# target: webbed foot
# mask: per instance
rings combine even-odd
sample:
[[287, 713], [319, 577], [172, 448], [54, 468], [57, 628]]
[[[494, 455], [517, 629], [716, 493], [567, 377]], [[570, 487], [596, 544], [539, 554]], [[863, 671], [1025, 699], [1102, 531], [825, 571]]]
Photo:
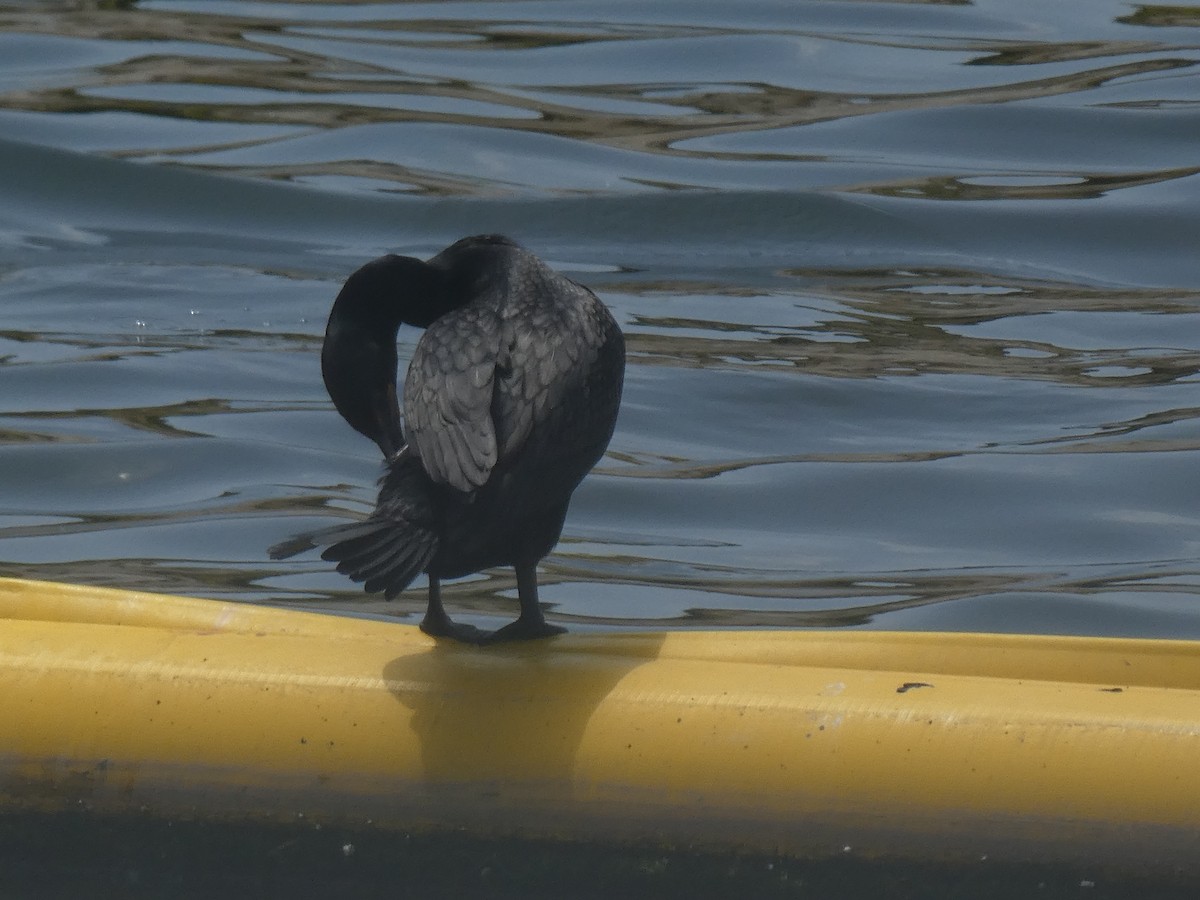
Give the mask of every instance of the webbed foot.
[[419, 628], [426, 634], [437, 639], [448, 639], [479, 646], [552, 637], [566, 632], [566, 628], [546, 622], [538, 602], [533, 566], [522, 566], [517, 568], [520, 601], [522, 611], [517, 620], [495, 631], [486, 631], [471, 625], [456, 623], [449, 618], [441, 601], [440, 582], [436, 576], [430, 576], [428, 608]]
[[515, 621], [493, 632], [485, 633], [478, 643], [485, 645], [514, 641], [535, 640], [555, 636], [565, 633], [567, 629], [561, 626], [550, 624], [540, 617], [536, 619], [528, 618], [519, 618]]
[[447, 616], [432, 617], [427, 614], [420, 624], [420, 628], [423, 633], [437, 639], [448, 639], [468, 644], [477, 645], [487, 642], [493, 633], [468, 624], [454, 622]]
[[440, 580], [432, 574], [429, 578], [429, 599], [427, 609], [420, 626], [422, 632], [436, 639], [448, 639], [468, 644], [479, 645], [491, 636], [492, 632], [482, 630], [471, 625], [455, 623], [446, 613], [441, 599]]

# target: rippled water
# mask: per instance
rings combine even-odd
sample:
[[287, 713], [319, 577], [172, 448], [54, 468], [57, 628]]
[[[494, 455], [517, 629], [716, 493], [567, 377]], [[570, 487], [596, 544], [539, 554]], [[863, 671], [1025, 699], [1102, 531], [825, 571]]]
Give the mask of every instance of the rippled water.
[[[427, 256], [465, 233], [506, 232], [601, 294], [623, 324], [631, 352], [624, 407], [608, 457], [577, 493], [561, 545], [542, 567], [550, 618], [572, 626], [860, 626], [1200, 637], [1200, 12], [1097, 0], [957, 3], [779, 2], [225, 3], [0, 3], [0, 571], [5, 574], [258, 601], [295, 602], [415, 617], [425, 604], [419, 585], [390, 606], [367, 598], [316, 558], [271, 563], [265, 547], [296, 531], [363, 514], [373, 502], [378, 451], [341, 422], [324, 395], [317, 355], [330, 301], [348, 272], [386, 250]], [[514, 612], [512, 572], [503, 569], [449, 585], [447, 600], [460, 615], [491, 626]]]

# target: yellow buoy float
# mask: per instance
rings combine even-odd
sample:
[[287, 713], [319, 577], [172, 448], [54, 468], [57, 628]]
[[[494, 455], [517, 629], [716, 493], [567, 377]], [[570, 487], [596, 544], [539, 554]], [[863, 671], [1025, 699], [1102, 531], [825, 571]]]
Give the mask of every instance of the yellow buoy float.
[[0, 812], [77, 808], [178, 817], [334, 821], [384, 828], [465, 828], [485, 833], [686, 843], [794, 854], [861, 852], [930, 858], [977, 855], [1197, 866], [1200, 831], [1200, 646], [1198, 642], [969, 634], [808, 631], [750, 631], [589, 634], [484, 648], [438, 644], [410, 625], [241, 604], [0, 578]]

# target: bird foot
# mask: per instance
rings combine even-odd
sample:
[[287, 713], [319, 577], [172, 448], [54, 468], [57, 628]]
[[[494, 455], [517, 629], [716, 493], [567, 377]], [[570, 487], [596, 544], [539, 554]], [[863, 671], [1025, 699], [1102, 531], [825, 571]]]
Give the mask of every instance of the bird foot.
[[495, 631], [487, 631], [468, 624], [456, 623], [447, 616], [432, 616], [427, 613], [420, 625], [422, 632], [437, 639], [448, 639], [471, 645], [482, 646], [517, 641], [541, 639], [562, 634], [568, 630], [564, 627], [550, 624], [543, 619], [521, 618]]
[[480, 639], [479, 643], [485, 645], [508, 642], [541, 639], [566, 633], [567, 629], [561, 626], [551, 624], [540, 618], [536, 619], [519, 618], [515, 621], [493, 632], [487, 633]]
[[483, 643], [489, 639], [493, 633], [468, 624], [456, 623], [446, 616], [434, 617], [426, 615], [420, 624], [420, 628], [423, 633], [438, 639], [449, 639], [468, 644], [478, 645]]

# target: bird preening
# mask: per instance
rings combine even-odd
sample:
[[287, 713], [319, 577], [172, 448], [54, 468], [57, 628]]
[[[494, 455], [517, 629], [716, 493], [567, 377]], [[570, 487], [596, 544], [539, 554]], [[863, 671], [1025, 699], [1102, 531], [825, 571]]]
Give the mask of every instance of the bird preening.
[[[625, 360], [624, 339], [611, 313], [591, 291], [557, 273], [531, 253], [507, 238], [490, 235], [463, 238], [427, 261], [391, 254], [366, 264], [349, 277], [332, 306], [321, 355], [323, 379], [335, 407], [348, 424], [380, 446], [386, 465], [375, 510], [364, 520], [299, 536], [270, 548], [271, 558], [282, 559], [319, 545], [341, 573], [392, 600], [422, 571], [429, 576], [428, 607], [420, 627], [428, 634], [473, 643], [535, 638], [561, 633], [564, 629], [546, 622], [537, 597], [536, 565], [558, 542], [572, 492], [605, 451], [612, 434], [620, 402]], [[520, 607], [519, 618], [493, 633], [452, 621], [442, 607], [440, 581], [504, 564], [515, 568]], [[424, 328], [410, 361], [402, 395], [403, 417], [397, 389], [397, 332], [402, 323]]]

